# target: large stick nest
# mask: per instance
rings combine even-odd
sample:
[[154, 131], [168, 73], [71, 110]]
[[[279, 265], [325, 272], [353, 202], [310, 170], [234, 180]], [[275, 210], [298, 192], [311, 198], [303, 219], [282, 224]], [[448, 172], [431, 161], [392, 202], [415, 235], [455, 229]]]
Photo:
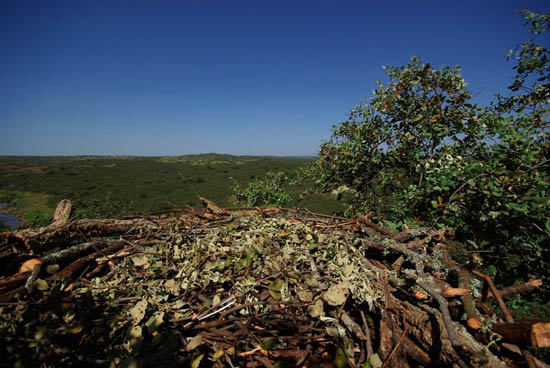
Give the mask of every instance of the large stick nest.
[[[223, 209], [204, 199], [207, 208], [174, 210], [169, 213], [127, 218], [70, 221], [70, 201], [61, 201], [53, 223], [47, 227], [2, 234], [0, 257], [0, 345], [5, 351], [3, 364], [27, 366], [88, 366], [295, 367], [377, 367], [478, 366], [501, 367], [523, 363], [546, 366], [514, 343], [525, 343], [502, 331], [508, 329], [482, 302], [493, 295], [482, 292], [482, 279], [469, 277], [476, 264], [460, 265], [448, 258], [444, 242], [453, 236], [447, 229], [418, 228], [393, 234], [365, 218], [351, 220], [274, 207]], [[531, 331], [536, 327], [529, 323], [519, 329]], [[535, 283], [517, 292], [525, 292], [539, 285]]]

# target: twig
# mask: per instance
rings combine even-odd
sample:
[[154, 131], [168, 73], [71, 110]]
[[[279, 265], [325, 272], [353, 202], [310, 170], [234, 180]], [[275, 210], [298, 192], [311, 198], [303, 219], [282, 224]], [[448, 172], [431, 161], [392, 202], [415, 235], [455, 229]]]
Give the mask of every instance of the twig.
[[373, 353], [372, 344], [370, 334], [370, 332], [366, 318], [364, 313], [363, 310], [360, 310], [361, 317], [363, 322], [363, 328], [365, 333], [366, 339], [367, 337], [366, 343], [367, 355], [366, 359], [368, 362], [368, 360]]
[[[503, 298], [518, 294], [522, 294], [531, 292], [538, 287], [542, 286], [543, 282], [539, 279], [534, 279], [536, 280], [531, 280], [522, 284], [505, 287], [499, 290], [500, 293]], [[494, 294], [489, 294], [486, 299], [490, 299], [494, 297]]]
[[[235, 297], [231, 297], [231, 298], [225, 300], [230, 302], [227, 303], [227, 304], [212, 312], [208, 314], [197, 318], [198, 321], [208, 318], [218, 313], [219, 313], [233, 305], [235, 302], [236, 304], [236, 299]], [[222, 305], [225, 303], [219, 303]]]
[[[485, 280], [490, 289], [498, 303], [504, 315], [507, 322], [515, 322], [511, 314], [507, 308], [504, 302], [500, 293], [496, 287], [492, 280], [489, 276], [477, 271], [472, 272], [477, 276]], [[536, 365], [533, 359], [533, 357], [529, 350], [525, 349], [522, 349], [522, 352], [527, 363], [530, 368], [536, 368]]]
[[408, 326], [406, 322], [406, 310], [404, 309], [400, 311], [402, 311], [402, 315], [403, 331], [399, 339], [395, 345], [394, 346], [391, 352], [383, 364], [382, 367], [383, 368], [390, 364], [391, 360], [398, 350], [404, 339], [406, 335]]
[[499, 291], [498, 290], [490, 277], [478, 271], [473, 271], [474, 274], [479, 277], [485, 280], [490, 289], [494, 296], [497, 301], [498, 304], [502, 311], [507, 322], [514, 322], [514, 320], [512, 316], [506, 306]]
[[452, 202], [453, 198], [461, 189], [467, 185], [469, 180], [475, 180], [479, 178], [480, 177], [488, 175], [484, 173], [482, 173], [471, 179], [464, 181], [462, 185], [453, 192], [449, 198], [448, 202], [449, 204]]
[[364, 334], [360, 326], [344, 311], [343, 311], [340, 318], [341, 320], [351, 333], [352, 332], [358, 338], [363, 341], [367, 341], [368, 339]]
[[380, 233], [385, 235], [389, 237], [389, 238], [393, 238], [394, 234], [390, 231], [383, 227], [368, 220], [367, 216], [361, 216], [357, 221], [379, 232]]

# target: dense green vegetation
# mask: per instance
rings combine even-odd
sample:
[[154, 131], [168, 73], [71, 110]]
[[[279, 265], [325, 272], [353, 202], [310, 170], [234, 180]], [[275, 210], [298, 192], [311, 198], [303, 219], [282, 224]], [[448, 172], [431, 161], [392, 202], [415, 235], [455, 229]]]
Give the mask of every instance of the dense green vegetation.
[[[244, 187], [249, 183], [264, 177], [268, 171], [279, 172], [293, 178], [297, 169], [312, 162], [312, 158], [249, 157], [212, 154], [174, 157], [102, 157], [94, 156], [72, 157], [0, 157], [0, 202], [8, 203], [9, 210], [23, 218], [28, 225], [37, 226], [49, 222], [57, 202], [64, 198], [73, 199], [76, 217], [97, 217], [118, 216], [159, 211], [177, 207], [200, 206], [198, 195], [211, 199], [223, 206], [233, 206], [237, 204], [233, 192], [235, 182]], [[285, 189], [294, 200], [288, 200], [286, 204], [326, 213], [341, 212], [344, 207], [338, 202], [323, 194], [300, 195], [314, 183], [307, 180], [292, 186], [285, 182]]]
[[284, 185], [287, 179], [288, 179], [282, 171], [276, 174], [271, 172], [267, 172], [264, 178], [257, 178], [243, 188], [236, 181], [234, 189], [236, 200], [249, 206], [257, 206], [274, 204], [280, 206], [287, 206], [291, 200], [290, 196], [284, 188]]
[[[386, 66], [387, 83], [379, 83], [373, 97], [353, 108], [347, 121], [334, 127], [332, 137], [322, 145], [321, 153], [312, 170], [322, 188], [352, 195], [348, 210], [351, 214], [374, 213], [379, 219], [396, 228], [406, 222], [409, 227], [421, 223], [434, 226], [448, 226], [454, 229], [462, 246], [454, 247], [455, 255], [462, 257], [477, 251], [483, 256], [485, 270], [503, 284], [526, 281], [528, 275], [543, 279], [544, 287], [531, 297], [532, 305], [545, 305], [550, 295], [549, 259], [550, 255], [550, 63], [550, 49], [531, 40], [509, 52], [509, 58], [515, 61], [516, 76], [508, 95], [498, 95], [491, 106], [479, 106], [472, 102], [472, 96], [458, 66], [435, 68], [415, 57], [408, 65], [397, 67]], [[524, 9], [523, 14], [533, 35], [550, 31], [550, 14], [541, 15]], [[546, 320], [550, 314], [546, 306]]]

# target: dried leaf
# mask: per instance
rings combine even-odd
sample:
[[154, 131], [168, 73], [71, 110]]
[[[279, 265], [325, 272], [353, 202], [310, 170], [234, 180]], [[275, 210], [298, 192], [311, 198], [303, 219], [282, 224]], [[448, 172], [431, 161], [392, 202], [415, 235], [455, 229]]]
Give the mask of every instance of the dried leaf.
[[52, 264], [54, 265], [49, 265], [46, 267], [46, 271], [50, 274], [54, 274], [59, 270], [60, 266], [56, 264]]
[[346, 334], [345, 329], [339, 326], [337, 327], [327, 327], [325, 328], [328, 335], [332, 337], [340, 338], [342, 339], [346, 337]]
[[136, 358], [132, 357], [128, 357], [123, 361], [121, 362], [119, 367], [122, 368], [139, 368], [140, 366], [139, 362]]
[[165, 281], [165, 286], [168, 291], [172, 294], [174, 295], [178, 295], [180, 291], [180, 284], [173, 279], [172, 279]]
[[383, 363], [378, 354], [374, 353], [376, 354], [374, 354], [370, 356], [368, 361], [371, 367], [374, 368], [378, 368], [382, 367]]
[[31, 272], [36, 264], [40, 264], [44, 262], [40, 259], [36, 258], [34, 259], [30, 259], [26, 261], [20, 266], [19, 273], [30, 272]]
[[44, 280], [40, 278], [35, 281], [35, 284], [38, 290], [44, 291], [48, 289], [48, 283]]
[[212, 305], [214, 306], [218, 306], [216, 305], [220, 304], [221, 300], [220, 296], [216, 294], [213, 298], [213, 299]]
[[79, 334], [83, 329], [83, 325], [79, 324], [66, 328], [66, 332], [72, 334]]
[[130, 311], [130, 316], [131, 314], [133, 324], [137, 324], [144, 318], [146, 311], [146, 310], [148, 303], [146, 299], [143, 299], [137, 303], [136, 304]]
[[323, 316], [325, 315], [323, 301], [319, 298], [315, 303], [309, 306], [308, 307], [308, 313], [314, 318], [318, 317]]
[[353, 264], [349, 264], [344, 267], [344, 276], [348, 277], [354, 272], [355, 268]]
[[311, 302], [313, 299], [313, 295], [311, 291], [306, 290], [302, 290], [297, 292], [298, 298], [301, 300], [299, 301], [307, 302]]
[[127, 348], [129, 352], [134, 353], [140, 350], [143, 344], [143, 341], [142, 326], [132, 325], [129, 330], [128, 335]]
[[134, 265], [139, 267], [141, 266], [145, 266], [146, 268], [149, 264], [149, 261], [146, 255], [142, 255], [144, 256], [136, 256], [132, 257], [132, 261]]
[[186, 351], [191, 351], [202, 344], [203, 344], [203, 340], [202, 335], [199, 334], [192, 338], [188, 343], [186, 347]]
[[338, 284], [330, 286], [328, 290], [323, 294], [323, 299], [330, 305], [335, 306], [339, 306], [345, 303], [347, 296], [349, 292], [349, 286], [348, 282], [343, 282]]

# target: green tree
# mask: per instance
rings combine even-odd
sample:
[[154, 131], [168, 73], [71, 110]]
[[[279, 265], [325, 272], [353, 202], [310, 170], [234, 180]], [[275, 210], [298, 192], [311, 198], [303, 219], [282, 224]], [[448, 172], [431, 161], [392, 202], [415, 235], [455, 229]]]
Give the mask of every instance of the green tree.
[[[318, 182], [326, 190], [347, 190], [354, 193], [350, 209], [356, 213], [371, 211], [394, 222], [412, 217], [433, 225], [454, 227], [460, 239], [473, 239], [486, 248], [500, 251], [486, 257], [508, 276], [524, 277], [529, 272], [542, 276], [546, 274], [550, 232], [550, 159], [548, 109], [550, 64], [549, 50], [530, 40], [508, 55], [516, 57], [516, 77], [508, 97], [499, 96], [492, 106], [483, 108], [471, 103], [472, 96], [460, 74], [460, 68], [443, 67], [438, 70], [414, 57], [407, 66], [385, 68], [389, 80], [386, 84], [379, 83], [373, 97], [352, 109], [348, 121], [334, 127], [332, 137], [323, 144], [316, 164], [320, 175]], [[523, 11], [533, 34], [549, 30], [550, 16]]]
[[[389, 80], [385, 85], [377, 81], [378, 89], [374, 91], [374, 96], [352, 109], [348, 121], [334, 127], [331, 139], [323, 144], [317, 163], [321, 176], [318, 182], [326, 189], [348, 189], [354, 193], [353, 210], [359, 212], [371, 210], [391, 217], [413, 215], [431, 204], [424, 200], [429, 191], [435, 194], [434, 199], [444, 191], [448, 191], [461, 179], [456, 169], [474, 147], [478, 136], [484, 128], [483, 117], [484, 111], [470, 103], [472, 96], [460, 74], [460, 67], [444, 67], [438, 70], [414, 57], [409, 65], [398, 67], [384, 66]], [[440, 176], [442, 170], [446, 171], [446, 179], [433, 189], [432, 176]], [[420, 192], [424, 198], [418, 198]]]
[[287, 179], [284, 173], [281, 172], [277, 173], [267, 172], [264, 178], [255, 179], [243, 188], [234, 180], [234, 196], [238, 202], [251, 206], [275, 205], [280, 206], [285, 206], [290, 202], [291, 198], [290, 196], [283, 187]]

